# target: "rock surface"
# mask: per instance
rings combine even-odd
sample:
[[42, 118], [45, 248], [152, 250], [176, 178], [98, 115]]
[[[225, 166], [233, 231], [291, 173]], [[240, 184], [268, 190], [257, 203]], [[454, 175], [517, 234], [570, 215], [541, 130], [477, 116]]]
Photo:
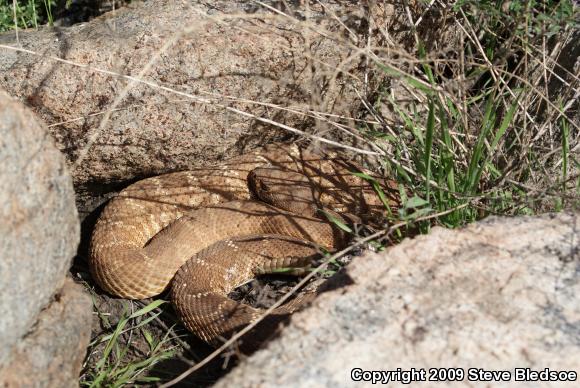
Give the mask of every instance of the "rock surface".
[[61, 287], [79, 242], [79, 226], [70, 175], [66, 172], [64, 159], [32, 113], [3, 92], [0, 98], [0, 168], [0, 227], [0, 301], [0, 366], [5, 359], [11, 346], [27, 332], [41, 309], [45, 307], [56, 290]]
[[[420, 368], [464, 368], [466, 378], [456, 386], [484, 385], [467, 381], [468, 368], [512, 371], [522, 368], [580, 371], [580, 225], [579, 214], [563, 214], [505, 219], [490, 218], [459, 231], [434, 228], [431, 234], [406, 241], [380, 254], [368, 254], [355, 260], [348, 268], [347, 275], [355, 283], [320, 296], [312, 307], [293, 316], [291, 323], [267, 348], [256, 353], [218, 383], [215, 387], [292, 386], [308, 387], [327, 386], [352, 387], [351, 370], [358, 367], [369, 371]], [[508, 386], [575, 386], [573, 382], [514, 382], [513, 377]], [[499, 386], [488, 382], [485, 386]]]
[[40, 314], [37, 321], [32, 330], [15, 348], [12, 355], [12, 362], [0, 372], [0, 384], [4, 387], [78, 387], [79, 374], [89, 341], [92, 316], [90, 307], [91, 303], [89, 295], [85, 293], [82, 286], [67, 278], [63, 287], [55, 296], [54, 301], [44, 310]]
[[[256, 120], [262, 117], [300, 129], [313, 125], [313, 117], [276, 107], [281, 106], [303, 112], [310, 110], [351, 117], [361, 103], [355, 89], [363, 95], [373, 81], [373, 72], [362, 73], [363, 58], [358, 55], [346, 60], [367, 42], [363, 35], [369, 31], [364, 18], [365, 8], [355, 2], [325, 1], [324, 5], [314, 4], [309, 12], [283, 9], [293, 18], [286, 17], [253, 2], [239, 1], [202, 1], [178, 2], [166, 0], [152, 0], [118, 10], [87, 23], [67, 28], [46, 29], [36, 32], [20, 32], [21, 46], [39, 55], [2, 49], [0, 60], [0, 85], [32, 107], [50, 126], [50, 131], [73, 167], [73, 178], [78, 191], [109, 192], [130, 180], [159, 173], [202, 165], [241, 152], [250, 147], [288, 136], [288, 132]], [[1, 44], [16, 45], [14, 35], [4, 35], [0, 40]], [[395, 20], [387, 9], [376, 23]], [[150, 83], [131, 85], [127, 76], [137, 77]], [[329, 129], [319, 120], [315, 129], [319, 134]], [[55, 61], [51, 57], [63, 58], [82, 67]], [[105, 123], [104, 112], [111, 108], [115, 109]], [[235, 112], [224, 107], [250, 113], [254, 117]], [[343, 27], [348, 26], [352, 36]]]
[[[76, 252], [79, 241], [79, 225], [71, 177], [66, 169], [64, 157], [55, 147], [53, 141], [31, 111], [4, 92], [0, 91], [0, 182], [0, 298], [0, 386], [11, 367], [6, 367], [16, 356], [23, 363], [24, 353], [33, 352], [25, 375], [29, 376], [35, 373], [47, 373], [47, 362], [54, 362], [52, 354], [67, 354], [68, 348], [59, 341], [67, 341], [77, 352], [79, 346], [87, 344], [79, 339], [87, 333], [87, 328], [77, 327], [77, 331], [68, 331], [68, 326], [82, 322], [82, 314], [78, 314], [81, 307], [73, 308], [72, 304], [83, 305], [85, 315], [90, 313], [90, 303], [85, 297], [62, 290], [72, 259]], [[47, 308], [58, 292], [63, 292], [72, 305], [61, 307], [74, 310], [72, 316], [57, 312], [58, 318], [53, 319], [52, 328], [60, 334], [49, 333], [44, 339], [52, 346], [39, 344], [36, 348], [31, 344], [43, 340], [39, 334], [43, 329], [45, 319], [38, 316], [50, 317], [54, 308], [54, 302]]]

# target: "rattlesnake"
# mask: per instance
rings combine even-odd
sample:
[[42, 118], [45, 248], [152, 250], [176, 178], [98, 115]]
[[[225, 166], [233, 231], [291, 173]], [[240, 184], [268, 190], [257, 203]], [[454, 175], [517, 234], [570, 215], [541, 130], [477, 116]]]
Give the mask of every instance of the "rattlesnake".
[[[226, 298], [229, 291], [260, 273], [270, 272], [277, 267], [303, 267], [320, 252], [319, 247], [331, 251], [345, 244], [343, 232], [316, 213], [318, 208], [325, 208], [330, 212], [355, 214], [367, 218], [379, 215], [386, 210], [368, 182], [351, 174], [359, 167], [336, 157], [325, 157], [300, 149], [295, 145], [273, 144], [261, 150], [239, 156], [215, 166], [167, 174], [138, 181], [125, 189], [107, 204], [97, 222], [92, 236], [89, 259], [91, 273], [98, 284], [109, 293], [125, 298], [137, 299], [155, 296], [171, 286], [174, 305], [185, 326], [206, 342], [213, 343], [253, 320], [260, 311]], [[291, 302], [273, 314], [285, 315], [297, 307]], [[273, 202], [277, 207], [256, 200], [256, 191], [262, 200]], [[251, 178], [249, 190], [247, 179]]]

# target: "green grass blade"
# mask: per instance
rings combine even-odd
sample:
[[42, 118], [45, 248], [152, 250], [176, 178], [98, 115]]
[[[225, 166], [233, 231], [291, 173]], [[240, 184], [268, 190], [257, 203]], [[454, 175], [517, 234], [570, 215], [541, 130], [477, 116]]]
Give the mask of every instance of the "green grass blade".
[[368, 181], [372, 186], [375, 192], [376, 192], [384, 207], [387, 211], [390, 217], [392, 215], [392, 211], [386, 196], [378, 181], [374, 178], [367, 174], [360, 172], [351, 172], [352, 175], [359, 177]]
[[483, 156], [485, 145], [485, 140], [489, 131], [492, 129], [495, 116], [493, 112], [495, 107], [495, 91], [488, 96], [486, 103], [486, 106], [481, 128], [472, 154], [467, 173], [467, 183], [464, 192], [467, 194], [473, 194], [484, 166], [481, 162]]
[[568, 165], [569, 161], [568, 162], [568, 157], [570, 153], [569, 146], [569, 133], [570, 133], [568, 121], [564, 118], [562, 118], [561, 121], [562, 135], [561, 133], [562, 153], [562, 189], [565, 194], [566, 189], [566, 185]]
[[410, 87], [418, 89], [426, 93], [432, 93], [432, 88], [428, 85], [414, 78], [409, 76], [403, 72], [398, 69], [387, 64], [382, 63], [375, 60], [375, 64], [384, 72], [390, 76], [404, 80]]
[[426, 198], [429, 198], [430, 194], [431, 168], [433, 140], [434, 136], [435, 119], [434, 104], [432, 97], [429, 102], [429, 108], [427, 125], [426, 132], [426, 136], [424, 156], [425, 174], [426, 181], [425, 182], [425, 193]]
[[330, 221], [340, 228], [342, 230], [348, 233], [352, 234], [354, 232], [353, 231], [349, 226], [344, 223], [340, 219], [329, 212], [326, 211], [321, 209], [320, 211], [327, 217], [329, 221]]
[[[448, 188], [451, 192], [456, 192], [456, 187], [454, 167], [455, 160], [454, 160], [452, 140], [445, 111], [441, 105], [439, 108], [439, 114], [441, 125], [441, 135], [444, 146], [442, 150], [441, 160]], [[448, 98], [448, 103], [449, 109], [456, 112], [452, 102]]]
[[159, 299], [152, 302], [146, 306], [137, 311], [132, 314], [131, 314], [129, 318], [136, 318], [146, 314], [157, 308], [163, 304], [168, 302], [167, 301]]
[[518, 105], [519, 95], [514, 101], [511, 106], [507, 113], [504, 117], [496, 133], [491, 145], [490, 150], [490, 154], [494, 152], [501, 139], [504, 135], [507, 129], [511, 123]]

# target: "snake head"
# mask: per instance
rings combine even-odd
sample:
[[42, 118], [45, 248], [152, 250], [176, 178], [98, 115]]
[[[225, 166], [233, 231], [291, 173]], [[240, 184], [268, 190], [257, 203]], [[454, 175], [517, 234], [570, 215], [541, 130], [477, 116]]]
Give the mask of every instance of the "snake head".
[[319, 190], [305, 175], [296, 172], [274, 167], [261, 167], [252, 170], [248, 176], [248, 183], [253, 195], [262, 201], [276, 207], [290, 212], [307, 216], [316, 216], [318, 207]]

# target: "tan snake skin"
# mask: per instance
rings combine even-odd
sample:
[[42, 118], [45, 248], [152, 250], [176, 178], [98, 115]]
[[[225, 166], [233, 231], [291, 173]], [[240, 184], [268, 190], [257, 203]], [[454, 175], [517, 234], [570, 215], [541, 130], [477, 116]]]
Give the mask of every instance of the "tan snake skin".
[[[335, 157], [327, 158], [299, 149], [296, 145], [273, 144], [262, 150], [239, 156], [216, 166], [152, 177], [132, 184], [110, 201], [101, 214], [92, 236], [89, 261], [91, 272], [97, 283], [109, 293], [125, 298], [138, 299], [157, 295], [172, 286], [172, 299], [177, 312], [187, 328], [206, 342], [213, 343], [254, 320], [260, 311], [227, 298], [227, 294], [234, 288], [261, 273], [266, 273], [281, 267], [305, 267], [319, 252], [318, 246], [330, 251], [341, 247], [346, 241], [342, 232], [323, 218], [317, 209], [322, 208], [339, 213], [351, 213], [363, 218], [374, 217], [383, 212], [384, 207], [370, 185], [365, 181], [350, 174], [359, 168]], [[274, 315], [287, 315], [301, 303], [290, 303], [277, 310]], [[277, 207], [256, 200], [256, 191], [261, 199], [272, 203]], [[391, 204], [397, 202], [392, 196]], [[251, 183], [246, 182], [250, 174]]]

